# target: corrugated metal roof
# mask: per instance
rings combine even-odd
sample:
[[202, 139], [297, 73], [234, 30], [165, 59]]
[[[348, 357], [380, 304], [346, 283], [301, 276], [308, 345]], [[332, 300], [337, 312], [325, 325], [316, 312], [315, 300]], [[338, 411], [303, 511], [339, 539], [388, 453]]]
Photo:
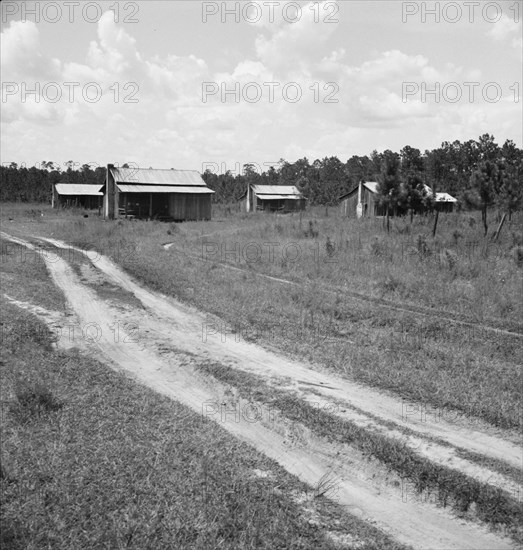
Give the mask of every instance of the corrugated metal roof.
[[298, 195], [267, 195], [263, 194], [261, 195], [257, 195], [258, 200], [281, 200], [285, 199], [296, 200], [300, 200], [302, 197]]
[[124, 193], [175, 193], [179, 194], [183, 193], [194, 194], [211, 194], [215, 192], [210, 189], [202, 186], [179, 186], [157, 185], [127, 184], [118, 184], [117, 186], [120, 191]]
[[438, 202], [447, 202], [458, 203], [457, 199], [453, 197], [449, 194], [444, 192], [436, 192], [435, 197], [435, 201]]
[[[435, 202], [449, 202], [456, 203], [459, 201], [453, 197], [449, 194], [445, 192], [437, 192], [434, 194], [434, 198]], [[427, 185], [424, 186], [429, 195], [433, 195], [433, 190]]]
[[77, 184], [67, 183], [58, 183], [54, 185], [56, 190], [59, 195], [74, 195], [97, 196], [103, 196], [101, 189], [104, 185]]
[[112, 168], [111, 171], [115, 179], [115, 183], [137, 184], [146, 185], [167, 185], [204, 186], [206, 185], [199, 172], [194, 170], [147, 169], [129, 168]]
[[364, 182], [363, 184], [367, 189], [373, 193], [378, 193], [378, 182]]
[[267, 185], [252, 185], [252, 188], [256, 195], [297, 195], [301, 197], [300, 191], [294, 186]]

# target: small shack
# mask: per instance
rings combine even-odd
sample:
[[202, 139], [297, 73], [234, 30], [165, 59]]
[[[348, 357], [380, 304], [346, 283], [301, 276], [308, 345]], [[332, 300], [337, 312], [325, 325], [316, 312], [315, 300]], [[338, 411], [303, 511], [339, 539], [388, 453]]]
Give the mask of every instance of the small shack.
[[[360, 182], [360, 184], [347, 193], [339, 197], [341, 211], [343, 215], [350, 217], [377, 217], [386, 215], [386, 207], [378, 204], [378, 182]], [[441, 212], [452, 212], [455, 204], [459, 201], [447, 193], [441, 192], [433, 193], [433, 191], [429, 186], [425, 185], [427, 195], [434, 195], [434, 209]], [[391, 216], [395, 213], [391, 211]]]
[[370, 217], [386, 215], [386, 209], [378, 204], [377, 200], [378, 190], [378, 182], [360, 182], [358, 186], [354, 187], [351, 191], [339, 197], [341, 210], [344, 215], [350, 217]]
[[89, 184], [63, 183], [58, 183], [53, 186], [52, 203], [52, 208], [63, 207], [74, 207], [86, 209], [101, 209], [103, 202], [103, 193], [102, 191], [103, 185]]
[[[435, 192], [435, 209], [440, 212], [444, 212], [448, 213], [453, 212], [454, 208], [458, 201], [454, 197], [447, 193], [443, 192]], [[432, 190], [429, 191], [432, 193]]]
[[195, 170], [119, 168], [108, 164], [104, 194], [104, 214], [106, 218], [113, 219], [120, 217], [156, 219], [168, 221], [211, 220], [211, 197], [214, 192], [207, 187], [199, 172]]
[[296, 211], [304, 210], [306, 205], [306, 200], [302, 193], [294, 186], [274, 185], [260, 185], [248, 184], [246, 193], [240, 199], [245, 200], [246, 212], [255, 211], [261, 211], [280, 212], [284, 213]]

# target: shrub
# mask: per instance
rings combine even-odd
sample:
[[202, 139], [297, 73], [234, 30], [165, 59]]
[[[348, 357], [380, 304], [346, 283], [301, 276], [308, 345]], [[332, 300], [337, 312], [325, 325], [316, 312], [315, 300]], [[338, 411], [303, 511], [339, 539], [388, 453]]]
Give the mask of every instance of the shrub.
[[513, 258], [515, 262], [518, 267], [523, 267], [523, 246], [515, 246], [511, 251], [512, 258]]
[[52, 393], [45, 385], [40, 382], [31, 383], [26, 381], [16, 383], [15, 391], [16, 401], [11, 406], [11, 412], [20, 424], [25, 424], [46, 414], [60, 410], [64, 406]]
[[314, 238], [318, 237], [319, 233], [317, 229], [315, 229], [315, 224], [317, 228], [317, 223], [315, 220], [313, 223], [312, 219], [310, 222], [309, 220], [309, 225], [308, 229], [304, 232], [304, 236], [308, 238]]
[[419, 236], [418, 234], [417, 244], [417, 248], [419, 255], [421, 258], [425, 258], [431, 255], [432, 252], [429, 246], [426, 241], [424, 236], [420, 234]]

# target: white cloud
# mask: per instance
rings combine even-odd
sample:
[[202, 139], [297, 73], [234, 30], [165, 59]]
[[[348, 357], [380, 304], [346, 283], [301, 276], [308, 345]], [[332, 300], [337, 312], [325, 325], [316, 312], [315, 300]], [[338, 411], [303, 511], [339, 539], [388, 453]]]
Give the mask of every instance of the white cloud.
[[269, 26], [271, 36], [268, 37], [262, 34], [258, 35], [255, 42], [256, 56], [269, 69], [280, 76], [297, 73], [308, 74], [314, 59], [321, 58], [322, 48], [338, 27], [334, 24], [324, 22], [321, 18], [317, 23], [310, 3], [302, 7], [301, 19], [295, 23], [287, 23]]
[[99, 43], [91, 42], [87, 56], [87, 60], [90, 66], [103, 68], [115, 75], [127, 74], [140, 63], [141, 59], [136, 50], [136, 40], [116, 24], [113, 11], [108, 10], [103, 14], [98, 23], [98, 31]]
[[[351, 65], [349, 52], [331, 39], [338, 25], [315, 23], [308, 3], [303, 8], [303, 16], [299, 23], [256, 24], [253, 54], [223, 71], [213, 73], [209, 67], [212, 60], [194, 55], [147, 55], [140, 51], [136, 39], [106, 13], [98, 23], [96, 40], [85, 45], [86, 58], [64, 63], [44, 55], [37, 25], [12, 23], [2, 34], [2, 60], [15, 81], [34, 80], [81, 83], [73, 104], [65, 98], [55, 104], [10, 98], [3, 106], [4, 139], [7, 144], [23, 141], [25, 147], [34, 147], [40, 158], [51, 147], [65, 157], [120, 162], [132, 161], [158, 167], [198, 167], [205, 160], [236, 158], [246, 162], [269, 160], [274, 161], [283, 156], [320, 156], [353, 152], [364, 153], [381, 146], [395, 148], [391, 140], [407, 140], [421, 148], [423, 139], [450, 139], [473, 133], [502, 133], [517, 139], [521, 132], [514, 121], [518, 120], [518, 105], [503, 100], [497, 104], [475, 103], [422, 102], [420, 93], [403, 102], [402, 87], [404, 82], [426, 83], [427, 87], [448, 82], [480, 81], [480, 70], [450, 63], [436, 62], [427, 55], [418, 55], [393, 48]], [[258, 83], [266, 92], [258, 103], [249, 104], [242, 96], [237, 103], [229, 95], [225, 103], [219, 93], [202, 103], [202, 82], [224, 83], [229, 90], [236, 84]], [[97, 82], [103, 91], [101, 101], [89, 103], [82, 97], [81, 87], [90, 82]], [[282, 88], [288, 82], [297, 82], [303, 94], [302, 101], [294, 104], [282, 97]], [[138, 103], [123, 102], [130, 92], [123, 85], [136, 81]], [[275, 89], [275, 102], [270, 104], [264, 82], [280, 82]], [[333, 81], [340, 89], [334, 96], [338, 103], [325, 103], [327, 95], [335, 89], [323, 85]], [[55, 139], [37, 141], [42, 127], [46, 132], [54, 126]], [[314, 102], [313, 83], [318, 83], [319, 100]], [[119, 84], [119, 101], [115, 101], [114, 82]], [[491, 36], [497, 40], [501, 30]]]
[[522, 35], [522, 24], [521, 20], [516, 22], [515, 19], [503, 13], [500, 20], [493, 24], [492, 28], [486, 34], [493, 40], [497, 42], [501, 42], [506, 40], [510, 40], [512, 46], [520, 51], [521, 51], [523, 42]]
[[55, 80], [60, 73], [61, 65], [59, 60], [47, 58], [41, 54], [40, 36], [36, 24], [31, 21], [22, 22], [14, 20], [9, 27], [1, 33], [1, 55], [2, 81], [26, 81], [33, 82], [42, 80], [49, 81]]

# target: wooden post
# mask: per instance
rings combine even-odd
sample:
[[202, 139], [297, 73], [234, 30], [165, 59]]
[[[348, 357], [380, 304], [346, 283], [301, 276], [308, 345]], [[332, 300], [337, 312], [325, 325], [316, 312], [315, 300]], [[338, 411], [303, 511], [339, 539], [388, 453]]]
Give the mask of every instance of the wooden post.
[[495, 234], [494, 235], [493, 239], [495, 242], [498, 238], [501, 230], [504, 224], [507, 215], [508, 214], [504, 213]]
[[436, 233], [438, 220], [439, 211], [437, 210], [436, 210], [434, 222], [434, 224], [432, 232], [432, 237], [434, 238]]

